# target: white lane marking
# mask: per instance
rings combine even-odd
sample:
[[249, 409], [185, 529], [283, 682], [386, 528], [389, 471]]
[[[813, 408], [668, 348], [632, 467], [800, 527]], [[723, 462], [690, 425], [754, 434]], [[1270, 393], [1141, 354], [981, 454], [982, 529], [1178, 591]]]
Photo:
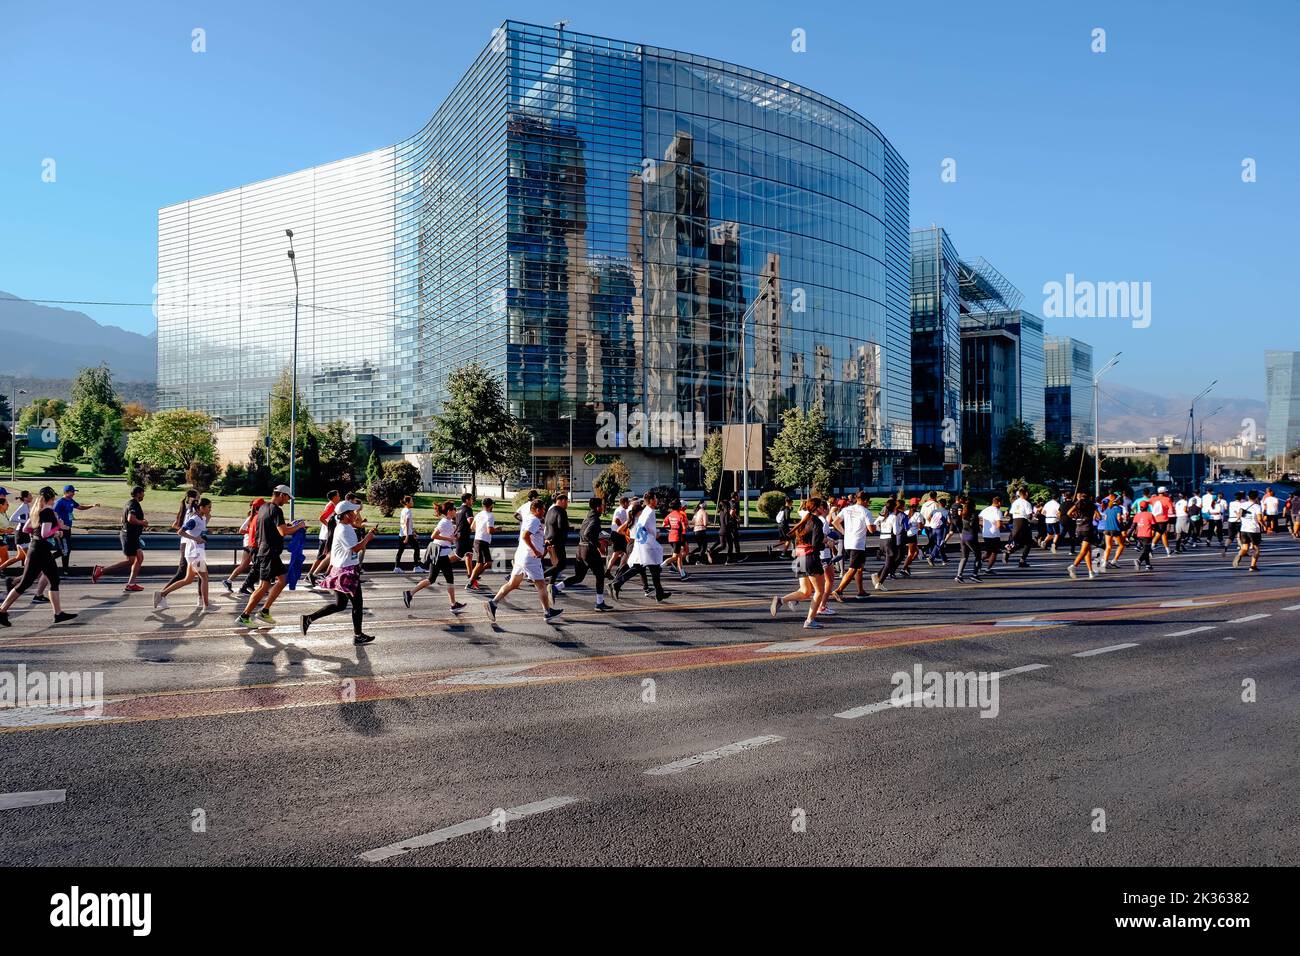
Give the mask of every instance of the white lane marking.
[[472, 670], [437, 681], [438, 684], [449, 685], [487, 685], [525, 683], [546, 679], [542, 677], [516, 676], [521, 672], [537, 666], [543, 661], [524, 664], [510, 665]]
[[29, 727], [65, 724], [102, 719], [102, 713], [90, 713], [85, 705], [74, 707], [30, 707], [0, 708], [0, 728], [9, 727]]
[[1187, 599], [1174, 600], [1162, 602], [1158, 607], [1165, 608], [1188, 608], [1211, 607], [1226, 603], [1221, 601], [1214, 601], [1202, 602], [1189, 598]]
[[1272, 615], [1265, 613], [1258, 613], [1240, 618], [1227, 621], [1228, 624], [1238, 624], [1247, 623], [1263, 619]]
[[887, 700], [872, 704], [859, 706], [842, 712], [836, 713], [835, 717], [845, 719], [854, 719], [894, 708], [920, 703], [929, 697], [933, 697], [933, 693], [916, 692], [896, 700], [892, 698]]
[[825, 638], [817, 638], [797, 640], [777, 643], [759, 649], [758, 653], [775, 653], [837, 650], [837, 648], [820, 645]]
[[1213, 625], [1204, 625], [1166, 634], [1167, 637], [1179, 637], [1213, 630], [1217, 627]]
[[560, 796], [506, 809], [500, 813], [478, 818], [413, 837], [403, 841], [361, 853], [358, 858], [370, 862], [376, 862], [448, 841], [457, 837], [492, 828], [495, 823], [504, 824], [582, 801], [580, 797]]
[[1078, 658], [1093, 656], [1139, 646], [1138, 643], [1123, 643], [1115, 645], [1103, 647], [1081, 652], [1074, 653], [1072, 656]]
[[1296, 611], [1300, 610], [1300, 604], [1296, 604], [1298, 605], [1293, 605], [1284, 607], [1280, 610], [1287, 611]]
[[1016, 667], [995, 673], [999, 678], [1016, 674], [1029, 672], [1050, 667], [1050, 665], [1039, 663], [1035, 663]]
[[66, 790], [51, 790], [0, 794], [0, 810], [59, 803], [65, 802]]
[[1000, 627], [1048, 626], [1059, 625], [1064, 625], [1073, 623], [1072, 621], [1055, 619], [1040, 620], [1032, 616], [999, 620], [995, 622], [995, 626]]
[[665, 775], [678, 773], [695, 766], [723, 758], [783, 740], [783, 737], [776, 735], [763, 735], [735, 743], [704, 753], [680, 759], [667, 764], [644, 770], [645, 775]]

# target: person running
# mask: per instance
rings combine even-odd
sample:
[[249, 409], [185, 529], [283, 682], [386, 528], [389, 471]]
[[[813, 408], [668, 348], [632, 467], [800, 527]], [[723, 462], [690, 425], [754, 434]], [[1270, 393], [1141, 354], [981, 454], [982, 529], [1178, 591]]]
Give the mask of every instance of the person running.
[[491, 542], [496, 523], [494, 513], [495, 501], [490, 498], [484, 498], [481, 509], [473, 521], [475, 561], [466, 589], [476, 591], [482, 590], [478, 580], [482, 573], [492, 566]]
[[62, 567], [63, 571], [68, 572], [70, 555], [72, 548], [72, 531], [75, 512], [101, 507], [98, 503], [89, 505], [83, 505], [75, 500], [75, 494], [77, 490], [71, 483], [64, 487], [62, 496], [55, 502], [54, 511], [64, 527], [60, 540]]
[[326, 505], [319, 516], [318, 549], [316, 556], [307, 573], [309, 585], [315, 588], [317, 575], [326, 573], [330, 565], [332, 541], [332, 535], [337, 525], [333, 516], [342, 497], [338, 490], [330, 490], [326, 496]]
[[622, 586], [633, 573], [640, 573], [648, 595], [651, 591], [645, 579], [647, 571], [653, 584], [653, 597], [660, 603], [672, 595], [661, 586], [661, 566], [663, 558], [663, 549], [658, 539], [657, 496], [651, 491], [644, 494], [639, 510], [634, 510], [629, 520], [632, 545], [627, 565], [614, 579], [611, 585], [615, 599], [619, 598]]
[[361, 507], [355, 502], [344, 500], [336, 505], [332, 515], [335, 521], [334, 533], [331, 538], [330, 569], [321, 582], [322, 589], [333, 592], [336, 601], [300, 618], [300, 631], [305, 636], [311, 625], [322, 618], [343, 611], [350, 604], [355, 646], [363, 646], [375, 641], [375, 636], [364, 633], [362, 625], [363, 611], [363, 598], [359, 572], [360, 554], [377, 533], [373, 530], [360, 537], [355, 522]]
[[1011, 529], [1008, 555], [1013, 554], [1019, 549], [1021, 553], [1018, 562], [1018, 568], [1029, 568], [1028, 556], [1032, 543], [1032, 530], [1031, 525], [1034, 509], [1029, 497], [1028, 487], [1021, 486], [1018, 491], [1010, 507]]
[[510, 578], [485, 605], [489, 619], [495, 624], [498, 609], [505, 602], [506, 598], [526, 580], [534, 584], [543, 610], [543, 621], [548, 622], [561, 614], [563, 610], [552, 607], [550, 597], [550, 589], [544, 575], [542, 561], [545, 551], [545, 533], [543, 524], [544, 506], [540, 499], [535, 499], [530, 503], [528, 515], [521, 522], [519, 544], [516, 551]]
[[1263, 533], [1271, 534], [1277, 532], [1277, 526], [1281, 511], [1281, 503], [1271, 487], [1267, 487], [1259, 503], [1263, 510]]
[[1104, 502], [1103, 521], [1104, 548], [1100, 565], [1100, 570], [1119, 569], [1119, 561], [1126, 547], [1126, 512], [1119, 496], [1112, 492]]
[[416, 532], [414, 523], [413, 496], [408, 495], [403, 497], [401, 510], [399, 514], [399, 540], [393, 567], [394, 573], [403, 573], [401, 567], [401, 560], [406, 548], [410, 547], [413, 564], [411, 574], [425, 573], [426, 569], [420, 564], [419, 538]]
[[897, 573], [905, 578], [910, 577], [910, 568], [912, 563], [919, 554], [919, 536], [921, 527], [920, 502], [918, 498], [911, 498], [902, 516], [902, 520], [904, 524], [902, 544], [903, 561]]
[[31, 491], [24, 490], [19, 493], [19, 503], [12, 515], [8, 517], [8, 522], [13, 528], [15, 551], [0, 566], [0, 572], [6, 571], [10, 566], [21, 565], [25, 562], [31, 539], [30, 534], [26, 527], [30, 515], [32, 500]]
[[1061, 537], [1062, 526], [1060, 521], [1062, 507], [1058, 494], [1054, 491], [1043, 505], [1042, 512], [1045, 525], [1045, 535], [1043, 541], [1044, 548], [1050, 547], [1051, 553], [1055, 554]]
[[886, 499], [876, 526], [878, 535], [878, 554], [883, 560], [883, 566], [870, 576], [874, 590], [885, 591], [889, 589], [883, 584], [886, 578], [892, 576], [901, 557], [898, 546], [898, 530], [902, 518], [895, 499]]
[[[304, 518], [287, 523], [281, 506], [293, 498], [287, 485], [280, 484], [274, 489], [270, 501], [263, 505], [257, 516], [257, 570], [259, 581], [237, 621], [239, 627], [254, 628], [259, 623], [274, 626], [277, 622], [271, 614], [271, 606], [287, 584], [286, 569], [282, 557], [285, 537], [306, 526]], [[373, 535], [368, 535], [363, 542], [367, 544]], [[348, 513], [360, 511], [359, 506]], [[363, 544], [356, 550], [365, 548]]]
[[1260, 501], [1260, 496], [1257, 490], [1252, 489], [1249, 493], [1247, 501], [1240, 510], [1239, 550], [1233, 561], [1233, 568], [1239, 568], [1242, 558], [1249, 554], [1251, 558], [1249, 571], [1258, 572], [1258, 563], [1261, 550], [1263, 534], [1267, 526], [1267, 515]]
[[8, 611], [30, 585], [43, 576], [48, 582], [55, 624], [73, 620], [78, 615], [62, 611], [59, 590], [59, 565], [56, 557], [57, 539], [62, 528], [53, 507], [56, 497], [54, 490], [48, 486], [41, 488], [36, 506], [28, 516], [26, 529], [31, 538], [22, 576], [0, 605], [0, 626], [11, 627]]
[[453, 517], [457, 509], [450, 500], [439, 505], [436, 510], [440, 517], [428, 545], [426, 561], [428, 566], [427, 577], [412, 589], [403, 591], [403, 600], [406, 607], [411, 607], [413, 597], [421, 591], [435, 584], [439, 574], [444, 578], [451, 611], [458, 612], [466, 606], [456, 600], [452, 555], [458, 544], [459, 537]]
[[545, 572], [545, 577], [550, 583], [552, 600], [565, 589], [562, 575], [568, 564], [567, 545], [570, 528], [567, 511], [568, 503], [568, 494], [562, 491], [557, 494], [554, 502], [546, 513], [544, 521], [545, 540], [546, 548], [551, 557], [551, 565]]
[[596, 594], [595, 606], [598, 611], [607, 611], [609, 608], [605, 601], [605, 568], [604, 559], [601, 553], [602, 539], [602, 517], [605, 505], [602, 498], [592, 497], [589, 501], [588, 513], [579, 529], [577, 549], [574, 564], [574, 574], [567, 579], [565, 587], [572, 587], [583, 582], [589, 569], [594, 574]]
[[[620, 567], [626, 565], [627, 560], [630, 511], [629, 513], [630, 498], [623, 495], [611, 516], [609, 547], [609, 555], [606, 567], [606, 573], [611, 576], [618, 571]], [[708, 560], [712, 563], [711, 553]]]
[[[1210, 537], [1213, 536], [1222, 549], [1224, 542], [1224, 524], [1226, 517], [1226, 505], [1217, 493], [1207, 491], [1202, 497], [1203, 507], [1203, 513], [1205, 517], [1205, 530], [1206, 544], [1210, 544]], [[1208, 499], [1208, 507], [1203, 503]]]
[[1227, 540], [1222, 551], [1225, 556], [1229, 546], [1237, 547], [1241, 523], [1241, 513], [1245, 505], [1245, 492], [1237, 491], [1233, 500], [1227, 504]]
[[[201, 494], [195, 489], [189, 488], [178, 506], [176, 516], [173, 520], [170, 530], [177, 533], [193, 513]], [[188, 571], [188, 563], [186, 555], [185, 540], [178, 538], [178, 563], [175, 571], [167, 583], [167, 587], [179, 581], [185, 577]]]
[[669, 547], [669, 554], [662, 566], [666, 568], [676, 566], [681, 581], [689, 580], [685, 568], [685, 562], [688, 549], [687, 537], [689, 524], [689, 519], [680, 499], [673, 499], [670, 504], [669, 513], [664, 519], [663, 526], [666, 530]]
[[843, 537], [845, 564], [839, 585], [834, 590], [841, 597], [849, 584], [856, 582], [858, 600], [868, 597], [863, 577], [866, 558], [866, 548], [868, 535], [876, 530], [874, 519], [869, 507], [870, 496], [865, 492], [857, 492], [854, 502], [839, 510], [833, 524]]
[[795, 557], [792, 568], [799, 581], [799, 589], [782, 596], [773, 596], [769, 611], [774, 618], [784, 606], [793, 607], [803, 600], [810, 600], [809, 608], [803, 627], [807, 629], [819, 629], [823, 626], [815, 619], [823, 609], [826, 596], [824, 570], [821, 555], [824, 544], [824, 528], [819, 513], [825, 503], [820, 499], [814, 498], [803, 501], [800, 520], [792, 527], [791, 532], [795, 545]]
[[1135, 539], [1139, 547], [1139, 555], [1134, 561], [1135, 570], [1154, 571], [1151, 559], [1153, 544], [1155, 540], [1157, 522], [1150, 509], [1151, 500], [1141, 500], [1138, 504], [1138, 509], [1132, 519], [1132, 526]]
[[972, 499], [959, 498], [956, 514], [960, 540], [960, 559], [954, 581], [961, 584], [967, 580], [965, 573], [969, 561], [972, 567], [974, 582], [981, 582], [982, 562], [978, 544], [982, 525], [982, 519]]
[[689, 555], [689, 560], [695, 563], [707, 562], [712, 564], [712, 556], [708, 550], [708, 530], [710, 522], [706, 502], [701, 499], [691, 519], [692, 534], [696, 549]]
[[947, 505], [948, 498], [941, 500], [932, 497], [934, 506], [927, 515], [923, 514], [930, 539], [930, 544], [926, 559], [928, 564], [933, 567], [937, 564], [947, 565], [946, 544], [950, 528], [950, 515]]
[[109, 566], [96, 565], [92, 571], [92, 583], [98, 583], [105, 574], [115, 574], [124, 569], [128, 569], [128, 580], [123, 588], [124, 592], [138, 592], [144, 589], [137, 583], [144, 556], [142, 533], [149, 525], [144, 516], [142, 505], [145, 489], [138, 485], [132, 488], [129, 499], [123, 511], [122, 527], [119, 533], [119, 538], [123, 560]]
[[1094, 523], [1096, 508], [1091, 497], [1085, 491], [1078, 491], [1073, 502], [1066, 514], [1066, 518], [1073, 522], [1075, 536], [1078, 546], [1078, 552], [1073, 562], [1066, 568], [1071, 579], [1077, 578], [1077, 569], [1080, 564], [1085, 564], [1090, 579], [1095, 578], [1092, 556], [1092, 548], [1094, 540]]
[[[731, 521], [731, 515], [729, 501], [722, 500], [717, 503], [717, 522], [719, 533], [718, 541], [712, 547], [712, 557], [717, 558], [721, 555], [723, 549], [727, 547], [729, 538], [729, 528]], [[723, 564], [730, 564], [729, 555], [721, 558]]]
[[461, 507], [456, 511], [454, 523], [457, 541], [455, 551], [456, 560], [464, 563], [467, 575], [472, 574], [474, 562], [474, 551], [473, 542], [474, 496], [470, 493], [464, 493], [461, 497]]
[[1001, 496], [995, 495], [989, 505], [980, 511], [979, 515], [984, 554], [988, 566], [984, 569], [986, 574], [995, 574], [994, 566], [1002, 546], [1001, 542], [1004, 519], [1001, 506], [1002, 502]]
[[227, 594], [233, 594], [233, 584], [245, 571], [249, 571], [249, 577], [240, 588], [239, 594], [247, 596], [256, 584], [256, 532], [258, 511], [265, 503], [265, 499], [258, 497], [250, 502], [248, 512], [240, 526], [239, 531], [243, 539], [239, 562], [222, 582], [224, 588]]
[[184, 546], [187, 563], [187, 573], [183, 578], [167, 585], [155, 594], [153, 608], [160, 611], [168, 609], [167, 595], [197, 580], [198, 599], [197, 608], [201, 610], [216, 610], [216, 605], [209, 601], [209, 578], [206, 559], [207, 524], [211, 514], [211, 500], [205, 497], [199, 499], [194, 510], [178, 532]]
[[793, 500], [787, 497], [778, 512], [775, 521], [781, 558], [786, 559], [790, 558], [791, 540], [791, 512], [793, 508]]

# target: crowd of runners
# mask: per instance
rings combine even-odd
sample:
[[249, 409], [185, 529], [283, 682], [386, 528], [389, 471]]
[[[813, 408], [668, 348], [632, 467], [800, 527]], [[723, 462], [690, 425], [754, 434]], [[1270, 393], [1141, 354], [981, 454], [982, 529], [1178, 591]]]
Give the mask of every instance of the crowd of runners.
[[[815, 629], [836, 612], [830, 605], [888, 589], [890, 580], [910, 577], [915, 561], [938, 567], [955, 563], [955, 583], [973, 582], [1030, 565], [1031, 552], [1068, 549], [1070, 579], [1122, 569], [1127, 559], [1137, 572], [1152, 572], [1161, 550], [1165, 558], [1203, 547], [1233, 552], [1232, 566], [1257, 571], [1265, 535], [1286, 532], [1300, 539], [1300, 494], [1281, 499], [1271, 489], [1190, 495], [1160, 486], [1135, 496], [1120, 490], [1096, 499], [1085, 491], [1033, 501], [1025, 486], [982, 507], [966, 494], [889, 498], [874, 512], [870, 495], [786, 500], [776, 517], [776, 554], [789, 561], [797, 588], [771, 598], [770, 614], [807, 605], [803, 627]], [[493, 621], [519, 589], [534, 590], [544, 621], [561, 615], [560, 596], [590, 579], [597, 611], [606, 611], [635, 577], [649, 600], [667, 601], [664, 573], [688, 580], [688, 565], [740, 563], [740, 501], [736, 495], [719, 503], [714, 517], [703, 500], [691, 508], [679, 498], [663, 501], [653, 491], [611, 503], [591, 497], [570, 558], [569, 497], [562, 491], [550, 502], [533, 490], [514, 513], [519, 529], [505, 583], [491, 591], [481, 579], [493, 566], [498, 503], [469, 495], [436, 506], [437, 523], [422, 547], [411, 496], [402, 502], [393, 572], [426, 576], [402, 595], [407, 608], [425, 589], [443, 587], [451, 611], [459, 615], [468, 605], [457, 597], [456, 575], [463, 568], [464, 590], [483, 595], [486, 614]], [[330, 491], [317, 521], [315, 554], [304, 554], [308, 522], [284, 517], [292, 491], [281, 484], [266, 498], [253, 498], [242, 524], [240, 557], [219, 587], [244, 601], [236, 623], [245, 629], [277, 624], [271, 609], [284, 589], [301, 575], [331, 601], [298, 619], [302, 634], [323, 617], [350, 610], [355, 645], [375, 640], [363, 630], [362, 566], [379, 530], [369, 525], [360, 496]], [[59, 604], [59, 579], [68, 567], [76, 512], [100, 506], [76, 501], [76, 488], [68, 484], [60, 497], [51, 487], [12, 493], [0, 487], [0, 513], [5, 520], [0, 556], [8, 590], [0, 609], [0, 626], [10, 627], [9, 610], [35, 584], [33, 603], [51, 603], [55, 624], [76, 618]], [[199, 611], [215, 611], [206, 550], [213, 502], [192, 489], [180, 504], [169, 529], [177, 534], [179, 552], [175, 573], [153, 596], [153, 609], [165, 612], [170, 596], [193, 585]], [[122, 560], [92, 569], [92, 582], [125, 574], [124, 592], [139, 592], [144, 553], [144, 487], [134, 487], [123, 509], [120, 533]]]

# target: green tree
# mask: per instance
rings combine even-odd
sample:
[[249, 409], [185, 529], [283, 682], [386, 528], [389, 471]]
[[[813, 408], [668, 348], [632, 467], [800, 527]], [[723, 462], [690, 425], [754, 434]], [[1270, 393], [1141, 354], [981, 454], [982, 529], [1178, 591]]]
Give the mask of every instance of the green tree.
[[383, 469], [382, 479], [391, 485], [395, 496], [400, 503], [401, 499], [409, 495], [413, 495], [420, 489], [421, 477], [418, 469], [407, 460], [385, 462]]
[[71, 403], [59, 422], [60, 437], [70, 439], [84, 449], [94, 448], [104, 437], [120, 442], [123, 426], [123, 406], [114, 389], [111, 370], [106, 364], [80, 370], [71, 387]]
[[793, 407], [782, 414], [782, 427], [770, 451], [774, 481], [780, 486], [790, 488], [815, 489], [824, 492], [829, 489], [836, 467], [836, 447], [834, 438], [827, 429], [827, 418], [822, 404], [818, 403], [806, 411]]
[[1001, 435], [996, 463], [996, 469], [999, 475], [1005, 478], [1013, 478], [1017, 476], [1025, 476], [1038, 480], [1041, 476], [1043, 460], [1042, 450], [1035, 438], [1032, 426], [1017, 418], [1009, 424]]
[[94, 447], [91, 454], [92, 468], [97, 474], [106, 475], [121, 475], [125, 469], [125, 463], [120, 448], [119, 442], [105, 435]]
[[494, 475], [501, 484], [500, 498], [504, 499], [507, 492], [506, 486], [509, 481], [518, 481], [522, 474], [526, 474], [531, 464], [531, 433], [518, 420], [513, 420], [502, 439], [499, 459], [492, 470]]
[[369, 454], [365, 471], [366, 485], [368, 487], [375, 482], [380, 480], [382, 476], [382, 465], [377, 450], [372, 448]]
[[340, 419], [326, 423], [319, 436], [319, 450], [320, 484], [323, 490], [337, 489], [342, 492], [357, 486], [357, 443], [349, 425]]
[[272, 390], [268, 421], [264, 420], [259, 430], [264, 435], [269, 434], [272, 438], [267, 462], [274, 482], [288, 482], [292, 420], [296, 418], [295, 478], [296, 490], [300, 494], [315, 490], [319, 480], [319, 435], [301, 390], [297, 391], [296, 416], [291, 401], [291, 372], [286, 368], [280, 375]]
[[133, 465], [133, 472], [141, 465], [161, 471], [173, 470], [186, 471], [197, 462], [215, 466], [216, 452], [212, 431], [212, 421], [206, 413], [185, 409], [177, 409], [155, 413], [128, 439], [127, 456]]
[[711, 498], [717, 496], [720, 486], [720, 481], [723, 470], [723, 439], [721, 430], [715, 430], [709, 434], [702, 452], [700, 461], [704, 482], [705, 490]]
[[506, 405], [503, 388], [499, 378], [482, 364], [472, 362], [453, 369], [446, 382], [447, 395], [440, 413], [434, 416], [430, 437], [434, 470], [446, 472], [466, 472], [470, 475], [471, 491], [477, 498], [477, 475], [493, 473], [507, 452], [505, 447], [515, 422]]
[[47, 420], [52, 420], [57, 428], [59, 421], [67, 409], [68, 404], [64, 399], [42, 397], [35, 399], [20, 410], [18, 419], [19, 431], [25, 431], [32, 427], [42, 427]]
[[615, 459], [602, 470], [595, 478], [593, 484], [593, 490], [595, 494], [606, 502], [607, 509], [612, 509], [613, 503], [617, 501], [622, 491], [630, 488], [631, 482], [630, 472], [621, 457]]

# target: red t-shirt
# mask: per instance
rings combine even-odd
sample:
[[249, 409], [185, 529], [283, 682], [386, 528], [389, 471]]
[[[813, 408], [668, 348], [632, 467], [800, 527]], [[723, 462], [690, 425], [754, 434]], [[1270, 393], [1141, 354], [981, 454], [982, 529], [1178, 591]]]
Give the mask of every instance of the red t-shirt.
[[664, 524], [668, 531], [668, 542], [675, 543], [681, 539], [681, 535], [685, 533], [687, 522], [686, 516], [681, 511], [671, 511], [665, 519]]
[[1137, 537], [1142, 538], [1148, 538], [1153, 537], [1156, 520], [1155, 516], [1148, 511], [1139, 511], [1132, 519], [1134, 529]]

